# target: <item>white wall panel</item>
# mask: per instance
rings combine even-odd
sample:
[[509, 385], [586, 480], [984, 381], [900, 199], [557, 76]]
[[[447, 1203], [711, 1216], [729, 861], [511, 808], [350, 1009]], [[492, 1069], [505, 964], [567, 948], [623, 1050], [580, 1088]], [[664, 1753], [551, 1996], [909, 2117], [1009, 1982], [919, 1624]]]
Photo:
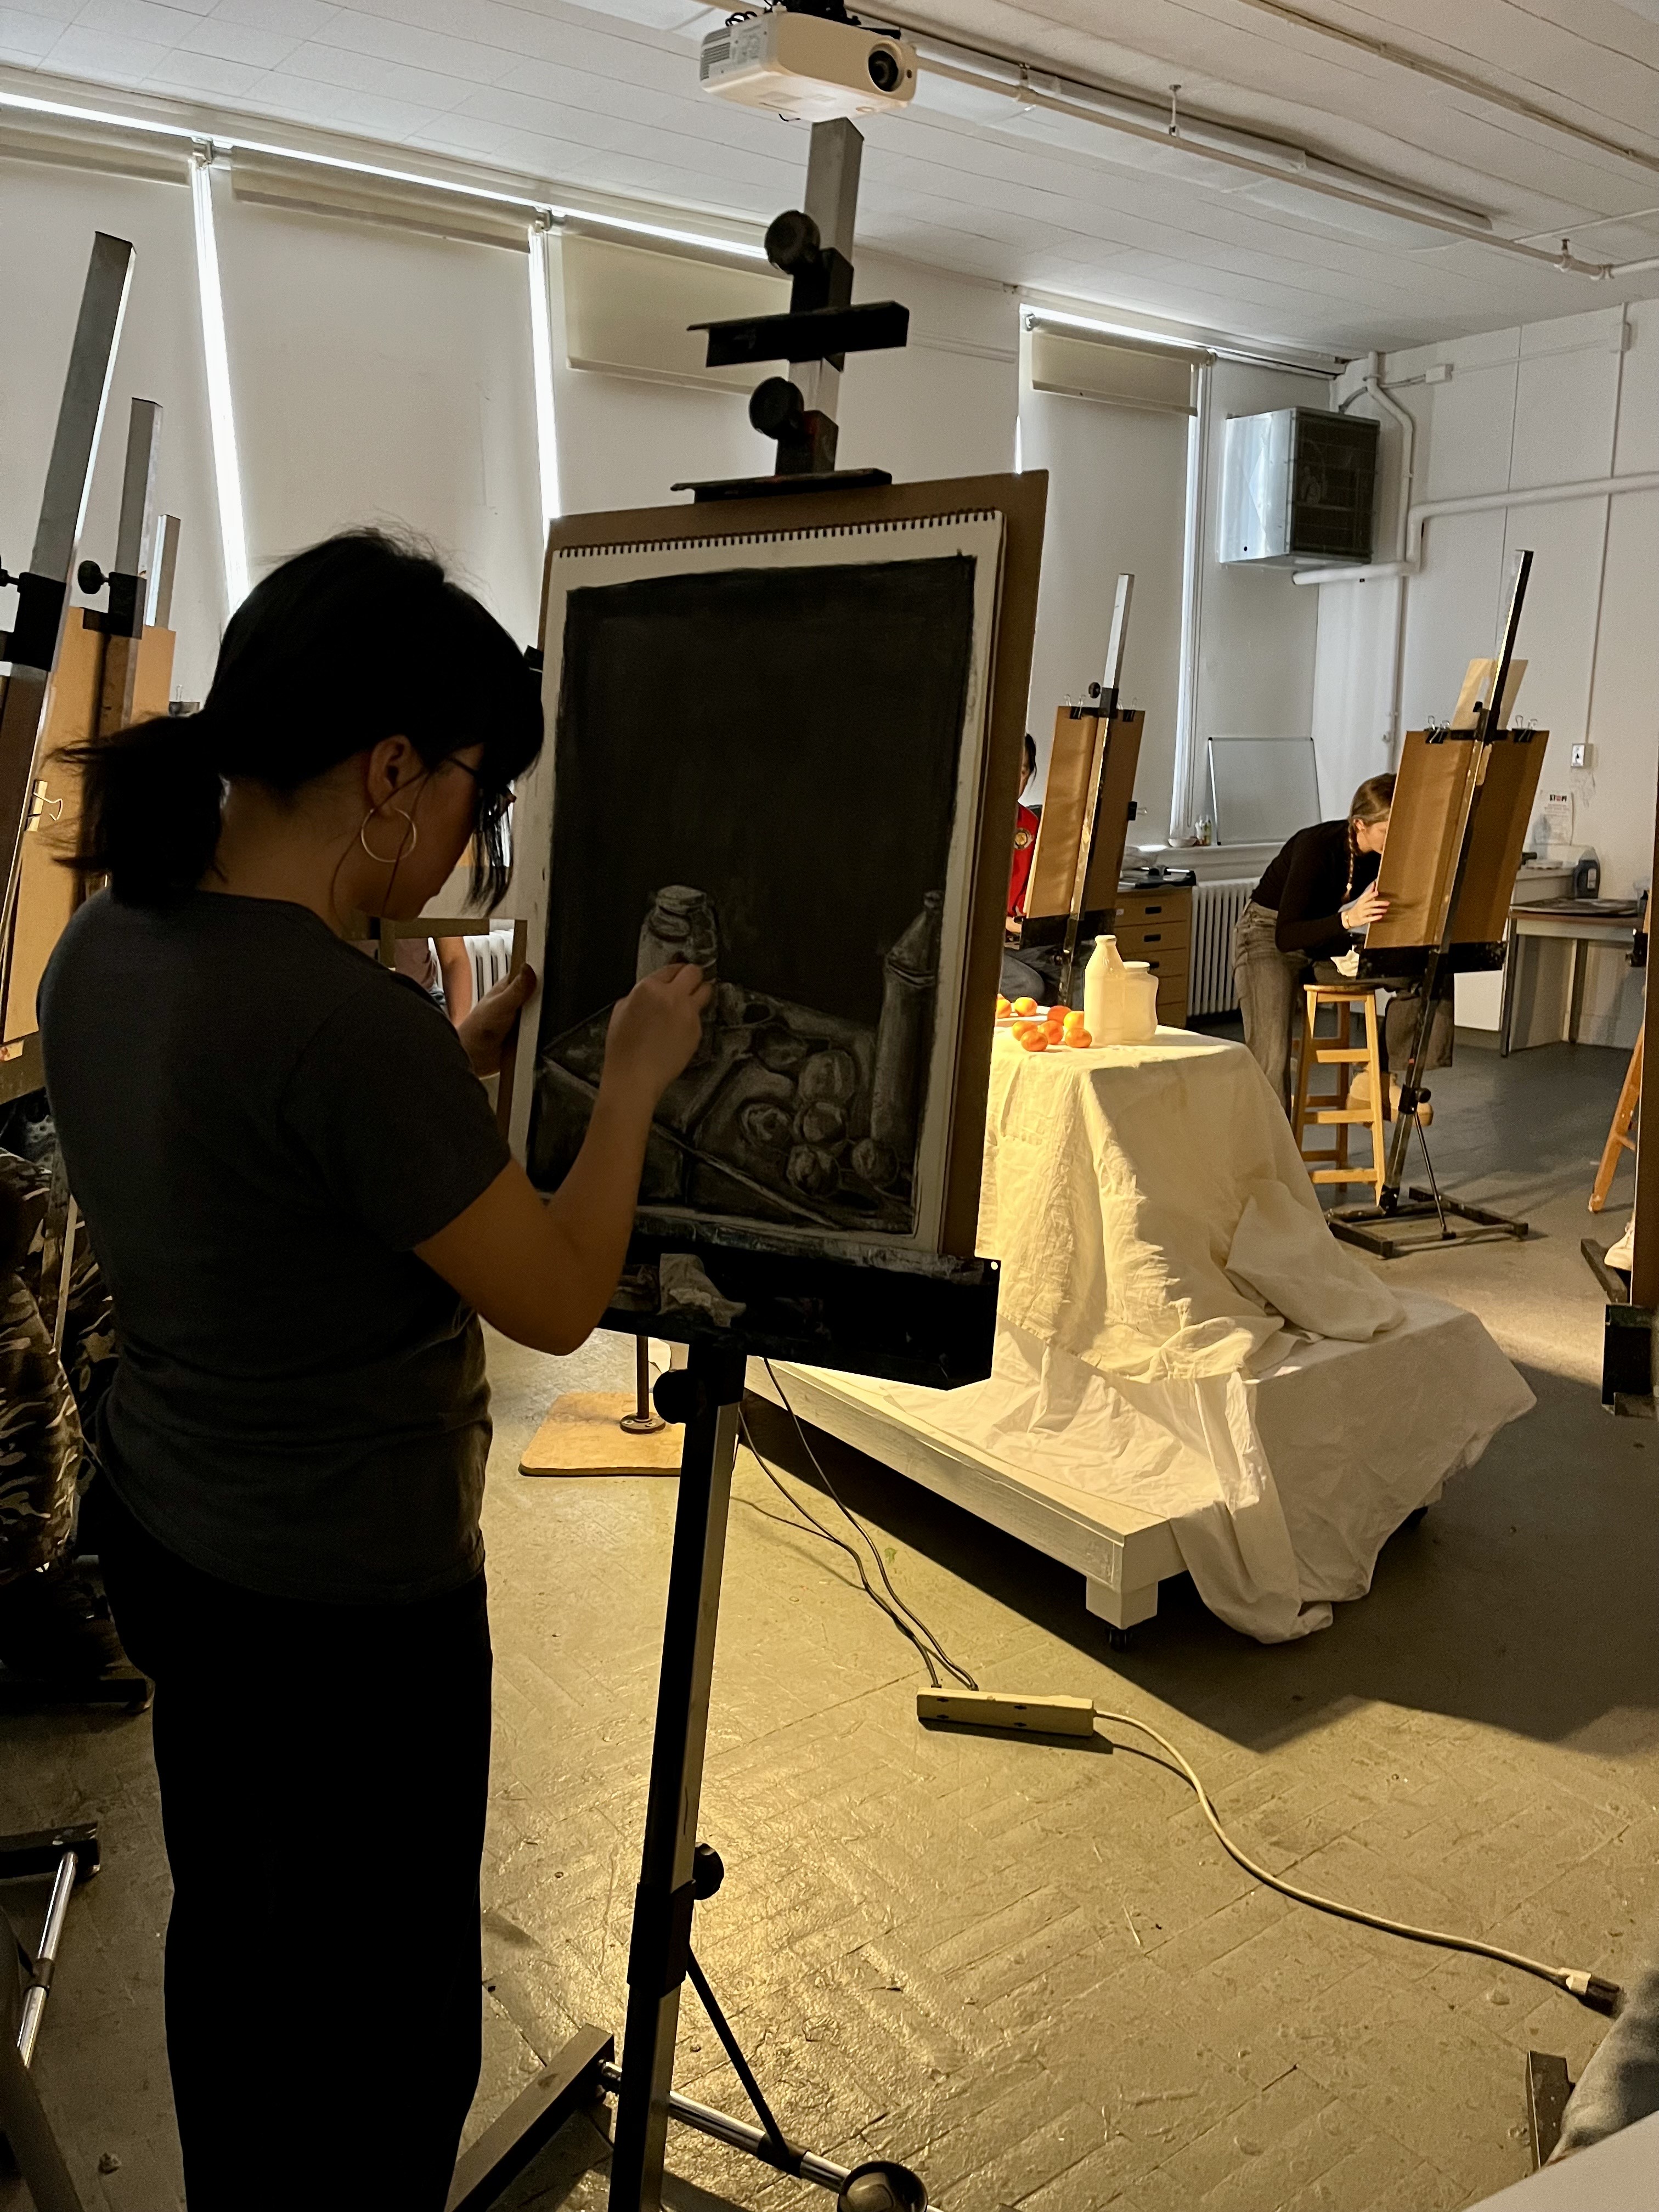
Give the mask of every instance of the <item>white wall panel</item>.
[[1139, 811], [1130, 842], [1155, 843], [1168, 834], [1180, 669], [1182, 576], [1188, 435], [1188, 418], [1027, 390], [1020, 405], [1024, 466], [1049, 471], [1048, 501], [1029, 716], [1039, 757], [1039, 793], [1045, 776], [1056, 710], [1065, 700], [1079, 698], [1103, 672], [1117, 575], [1127, 570], [1135, 576], [1123, 675], [1123, 701], [1145, 711], [1146, 721], [1136, 788]]
[[1645, 473], [1659, 470], [1659, 300], [1636, 304], [1626, 310], [1629, 343], [1623, 357], [1620, 413], [1614, 464], [1615, 474]]
[[1212, 412], [1202, 546], [1203, 574], [1194, 737], [1200, 771], [1205, 772], [1208, 738], [1218, 734], [1306, 738], [1312, 732], [1315, 650], [1319, 613], [1316, 592], [1294, 586], [1290, 572], [1250, 563], [1222, 565], [1217, 557], [1224, 420], [1289, 407], [1324, 409], [1330, 388], [1326, 380], [1222, 362], [1212, 369]]
[[[1617, 313], [1571, 319], [1590, 326], [1571, 348], [1559, 345], [1529, 351], [1524, 343], [1532, 334], [1523, 331], [1523, 356], [1518, 366], [1514, 437], [1510, 484], [1516, 488], [1601, 477], [1612, 470], [1621, 360], [1610, 343]], [[1553, 337], [1560, 325], [1546, 326]]]
[[1648, 886], [1652, 872], [1654, 806], [1659, 768], [1659, 619], [1656, 619], [1656, 599], [1659, 598], [1659, 491], [1622, 495], [1609, 501], [1606, 568], [1588, 733], [1595, 748], [1593, 768], [1580, 782], [1579, 811], [1602, 859], [1604, 887], [1615, 884], [1622, 890]]
[[221, 191], [216, 203], [234, 412], [253, 575], [335, 530], [369, 522], [398, 526], [425, 538], [518, 638], [537, 634], [543, 541], [532, 362], [528, 255], [511, 250], [234, 200]]
[[1019, 407], [1018, 303], [1012, 291], [854, 249], [854, 301], [898, 300], [910, 309], [909, 343], [896, 351], [848, 356], [841, 386], [839, 466], [884, 466], [901, 482], [1012, 470]]
[[[1419, 462], [1419, 499], [1460, 497], [1509, 487], [1518, 364], [1512, 359], [1487, 365], [1467, 365], [1456, 358], [1468, 341], [1445, 350], [1454, 358], [1452, 381], [1433, 388], [1432, 430], [1425, 464]], [[1512, 345], [1518, 333], [1506, 333]]]
[[1470, 658], [1491, 653], [1503, 586], [1505, 514], [1500, 511], [1443, 518], [1430, 523], [1425, 538], [1425, 560], [1421, 573], [1409, 580], [1401, 696], [1401, 728], [1418, 729], [1449, 715], [1456, 702], [1462, 676]]
[[134, 243], [137, 262], [82, 542], [82, 554], [107, 567], [113, 552], [129, 404], [133, 396], [159, 400], [164, 411], [155, 494], [161, 511], [178, 513], [182, 525], [174, 597], [175, 696], [204, 696], [225, 617], [195, 272], [191, 205], [188, 186], [27, 161], [0, 161], [0, 556], [14, 570], [28, 561], [93, 234], [100, 228]]

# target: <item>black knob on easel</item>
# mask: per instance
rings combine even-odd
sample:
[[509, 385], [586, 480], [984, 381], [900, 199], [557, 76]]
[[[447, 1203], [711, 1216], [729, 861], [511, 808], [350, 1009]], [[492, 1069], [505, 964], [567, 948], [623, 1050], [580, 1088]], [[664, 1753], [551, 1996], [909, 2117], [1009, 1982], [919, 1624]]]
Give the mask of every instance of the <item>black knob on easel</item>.
[[708, 1409], [708, 1395], [702, 1379], [686, 1369], [671, 1370], [659, 1376], [651, 1394], [657, 1410], [665, 1422], [677, 1425], [688, 1425]]
[[81, 589], [89, 596], [94, 596], [104, 589], [110, 579], [95, 562], [87, 558], [79, 563], [76, 571], [76, 580]]
[[800, 210], [789, 210], [774, 218], [764, 236], [764, 251], [771, 264], [791, 276], [799, 269], [812, 266], [818, 260], [822, 248], [821, 233], [813, 217]]
[[691, 1878], [694, 1896], [701, 1901], [713, 1896], [721, 1886], [725, 1873], [724, 1863], [717, 1850], [700, 1841], [695, 1847]]
[[751, 394], [748, 411], [751, 426], [763, 435], [779, 441], [800, 435], [804, 428], [804, 398], [799, 390], [788, 379], [775, 376], [764, 380]]

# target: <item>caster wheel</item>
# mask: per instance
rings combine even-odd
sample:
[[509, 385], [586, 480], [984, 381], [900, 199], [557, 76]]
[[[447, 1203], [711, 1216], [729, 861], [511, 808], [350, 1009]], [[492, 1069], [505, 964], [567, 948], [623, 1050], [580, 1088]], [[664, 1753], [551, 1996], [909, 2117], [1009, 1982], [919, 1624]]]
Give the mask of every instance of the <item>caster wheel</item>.
[[1118, 1627], [1108, 1624], [1106, 1632], [1109, 1648], [1115, 1652], [1126, 1652], [1134, 1649], [1134, 1632], [1133, 1629]]
[[849, 2173], [836, 2198], [837, 2212], [927, 2212], [928, 2201], [925, 2186], [913, 2172], [895, 2161], [878, 2160], [864, 2164]]
[[1416, 1529], [1426, 1517], [1429, 1509], [1427, 1505], [1424, 1504], [1414, 1510], [1407, 1516], [1401, 1526], [1404, 1530]]

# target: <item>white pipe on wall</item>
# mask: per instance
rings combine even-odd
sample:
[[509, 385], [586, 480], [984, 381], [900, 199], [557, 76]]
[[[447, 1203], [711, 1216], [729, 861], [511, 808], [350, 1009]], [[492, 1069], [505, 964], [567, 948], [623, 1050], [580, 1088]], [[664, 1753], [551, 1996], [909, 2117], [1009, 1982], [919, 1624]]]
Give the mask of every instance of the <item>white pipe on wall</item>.
[[1408, 509], [1404, 557], [1397, 560], [1342, 568], [1313, 568], [1294, 571], [1291, 580], [1299, 586], [1358, 582], [1414, 574], [1420, 571], [1422, 538], [1426, 524], [1435, 518], [1547, 504], [1582, 498], [1608, 497], [1626, 493], [1659, 490], [1659, 470], [1471, 495], [1416, 503]]

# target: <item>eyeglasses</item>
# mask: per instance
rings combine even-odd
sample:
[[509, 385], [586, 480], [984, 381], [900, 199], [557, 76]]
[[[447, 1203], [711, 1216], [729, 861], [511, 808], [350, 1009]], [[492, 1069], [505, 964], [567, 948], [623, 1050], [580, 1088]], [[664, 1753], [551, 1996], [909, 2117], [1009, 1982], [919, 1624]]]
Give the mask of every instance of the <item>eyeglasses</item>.
[[[449, 756], [441, 765], [456, 767], [468, 775], [483, 793], [485, 789], [481, 772], [456, 756]], [[509, 786], [506, 790], [497, 793], [489, 793], [485, 795], [494, 803], [503, 808], [510, 806], [514, 803], [516, 793]]]

